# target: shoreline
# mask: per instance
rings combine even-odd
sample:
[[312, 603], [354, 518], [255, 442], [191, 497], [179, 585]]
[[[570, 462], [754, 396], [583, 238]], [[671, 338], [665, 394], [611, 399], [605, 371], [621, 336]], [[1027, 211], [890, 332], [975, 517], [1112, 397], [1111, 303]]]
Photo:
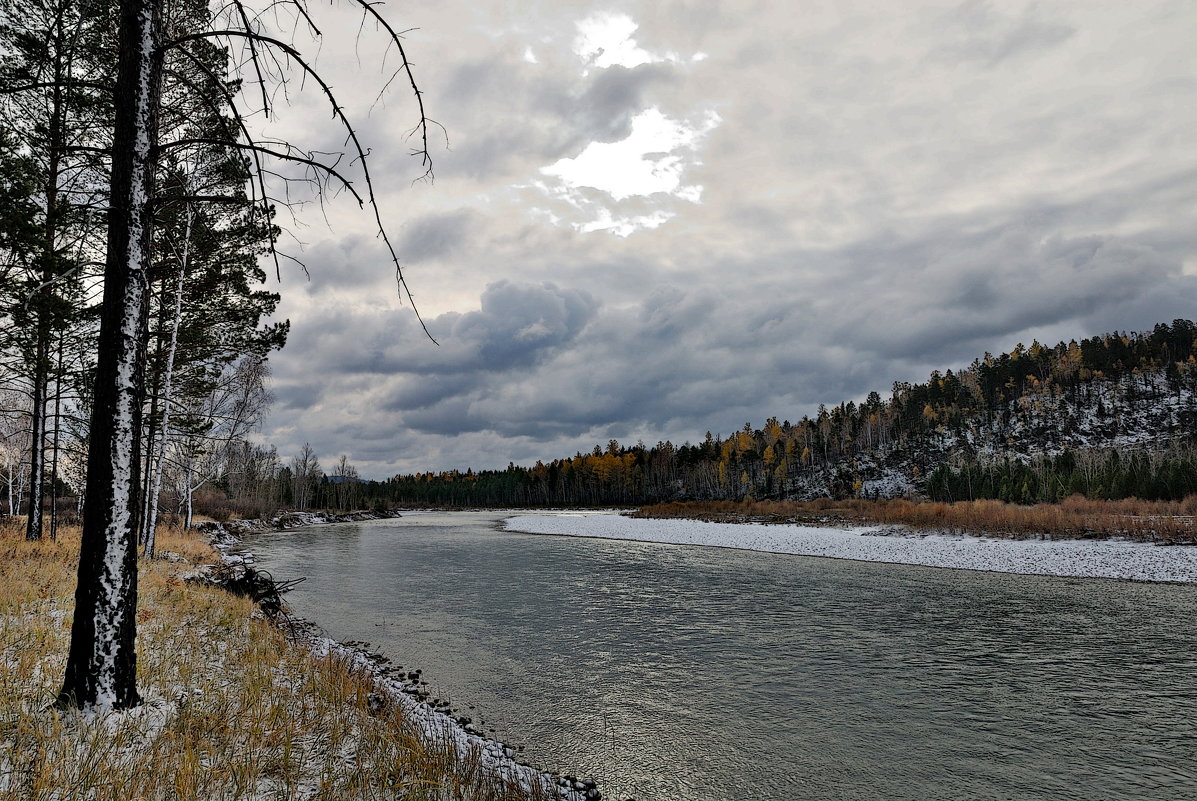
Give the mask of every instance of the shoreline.
[[[532, 794], [547, 792], [560, 801], [600, 801], [604, 798], [595, 781], [570, 775], [559, 775], [519, 761], [516, 749], [501, 741], [488, 737], [474, 726], [471, 718], [461, 714], [446, 701], [431, 696], [420, 669], [408, 671], [392, 667], [392, 660], [386, 655], [370, 651], [357, 642], [340, 642], [326, 635], [317, 624], [288, 610], [285, 604], [277, 616], [268, 615], [275, 626], [283, 631], [289, 641], [318, 658], [333, 656], [345, 660], [352, 668], [369, 676], [379, 694], [370, 698], [371, 705], [397, 704], [428, 740], [452, 745], [478, 757], [482, 767], [500, 781], [514, 782]], [[243, 536], [284, 531], [342, 522], [358, 522], [401, 518], [402, 513], [358, 511], [342, 514], [290, 513], [273, 518], [269, 521], [236, 519], [224, 522], [205, 521], [194, 528], [209, 538], [225, 569], [240, 570], [242, 575], [264, 574], [264, 580], [277, 587], [271, 574], [257, 570], [253, 553], [241, 547]], [[210, 576], [204, 576], [203, 580], [222, 586]]]
[[503, 520], [503, 530], [528, 534], [584, 537], [706, 547], [718, 547], [802, 556], [1001, 573], [1190, 584], [1197, 583], [1197, 548], [1162, 546], [1124, 540], [1019, 540], [959, 534], [925, 533], [891, 525], [820, 527], [783, 524], [717, 523], [698, 520], [630, 518], [622, 515], [597, 513], [513, 515]]
[[246, 800], [385, 797], [486, 798], [495, 801], [577, 801], [598, 795], [564, 789], [542, 773], [501, 761], [478, 740], [456, 737], [446, 728], [431, 732], [358, 653], [301, 636], [267, 619], [268, 611], [254, 601], [263, 585], [252, 580], [226, 584], [222, 578], [256, 573], [243, 560], [227, 566], [207, 536], [197, 531], [159, 530], [159, 559], [139, 559], [137, 705], [122, 710], [52, 710], [69, 644], [82, 532], [78, 525], [61, 529], [57, 540], [26, 541], [23, 528], [10, 521], [0, 529], [6, 559], [1, 567], [0, 639], [7, 690], [2, 700], [4, 751], [0, 755], [0, 797], [57, 798], [68, 787], [82, 797], [215, 799], [235, 796]]

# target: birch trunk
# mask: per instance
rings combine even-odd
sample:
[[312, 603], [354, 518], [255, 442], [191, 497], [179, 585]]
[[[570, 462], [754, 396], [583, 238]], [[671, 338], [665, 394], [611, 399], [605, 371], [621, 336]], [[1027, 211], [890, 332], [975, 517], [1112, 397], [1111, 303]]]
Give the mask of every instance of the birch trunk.
[[61, 413], [62, 383], [63, 351], [64, 344], [61, 336], [58, 345], [55, 387], [54, 410], [54, 430], [51, 446], [53, 457], [51, 467], [50, 490], [51, 499], [50, 514], [50, 537], [53, 542], [57, 540], [58, 525], [57, 494], [58, 480], [59, 448]]
[[26, 539], [32, 541], [40, 540], [43, 529], [44, 468], [46, 387], [45, 354], [45, 340], [40, 338], [48, 335], [39, 321], [39, 340], [36, 351], [36, 361], [33, 385], [33, 396], [31, 416], [31, 435], [28, 513], [26, 523]]
[[[152, 454], [153, 466], [152, 483], [146, 504], [147, 519], [145, 529], [145, 556], [150, 559], [154, 557], [158, 498], [160, 491], [171, 409], [173, 368], [176, 355], [185, 275], [189, 259], [191, 232], [195, 212], [189, 206], [187, 214], [186, 232], [176, 280], [174, 310], [174, 316], [162, 387], [162, 418], [156, 454]], [[186, 525], [190, 528], [190, 513]]]
[[120, 51], [117, 77], [107, 256], [92, 417], [80, 566], [70, 648], [59, 704], [90, 710], [124, 709], [139, 704], [136, 680], [137, 525], [140, 444], [139, 435], [143, 377], [144, 309], [150, 255], [158, 94], [162, 64], [157, 49], [160, 0], [120, 0]]
[[184, 524], [184, 529], [191, 529], [193, 521], [193, 497], [195, 489], [191, 484], [192, 476], [191, 462], [189, 457], [186, 475], [186, 502]]

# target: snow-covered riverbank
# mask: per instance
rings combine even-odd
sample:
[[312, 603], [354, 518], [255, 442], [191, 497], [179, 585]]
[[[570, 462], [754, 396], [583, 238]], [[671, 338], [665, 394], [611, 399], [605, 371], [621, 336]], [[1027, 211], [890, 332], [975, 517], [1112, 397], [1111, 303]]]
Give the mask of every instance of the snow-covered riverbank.
[[677, 519], [641, 519], [606, 513], [563, 513], [513, 516], [504, 522], [508, 531], [732, 548], [789, 554], [1010, 573], [1124, 579], [1142, 581], [1197, 583], [1197, 547], [1161, 547], [1143, 543], [1114, 540], [1019, 540], [923, 533], [878, 526], [851, 528], [823, 528], [788, 525], [731, 524]]

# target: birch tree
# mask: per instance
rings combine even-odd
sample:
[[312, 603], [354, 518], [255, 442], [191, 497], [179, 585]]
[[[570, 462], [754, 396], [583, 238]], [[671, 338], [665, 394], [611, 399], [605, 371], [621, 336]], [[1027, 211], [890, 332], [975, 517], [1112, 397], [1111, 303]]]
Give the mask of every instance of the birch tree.
[[[0, 324], [9, 332], [16, 328], [11, 313], [13, 301], [20, 294], [14, 277], [29, 260], [36, 247], [37, 231], [37, 208], [31, 197], [35, 191], [33, 160], [18, 151], [17, 139], [7, 128], [0, 126], [0, 295], [6, 300], [0, 308]], [[0, 451], [2, 455], [6, 490], [6, 514], [18, 514], [23, 493], [23, 473], [24, 455], [28, 453], [29, 415], [28, 395], [17, 391], [6, 381], [0, 392]], [[11, 350], [14, 344], [8, 336], [0, 338], [0, 349]]]
[[[270, 402], [270, 395], [265, 385], [268, 369], [263, 359], [247, 357], [236, 364], [226, 368], [207, 396], [201, 399], [186, 413], [188, 434], [176, 447], [175, 463], [178, 468], [178, 494], [184, 506], [184, 526], [191, 527], [193, 514], [193, 497], [198, 490], [221, 475], [227, 464], [229, 455], [260, 422]], [[152, 540], [148, 540], [147, 554], [152, 555]]]
[[[224, 442], [226, 448], [262, 418], [267, 400], [264, 384], [267, 351], [282, 346], [289, 326], [284, 322], [260, 327], [260, 320], [275, 309], [280, 296], [251, 288], [266, 277], [255, 261], [259, 243], [266, 237], [261, 227], [247, 217], [242, 186], [229, 184], [245, 174], [238, 159], [235, 165], [218, 163], [228, 157], [227, 152], [201, 172], [176, 172], [171, 190], [164, 194], [163, 214], [171, 219], [160, 228], [162, 263], [171, 266], [161, 274], [155, 329], [148, 358], [151, 371], [147, 431], [147, 488], [141, 536], [148, 557], [154, 554], [153, 542], [163, 471], [168, 451], [191, 448], [187, 460], [206, 452], [218, 466], [224, 451], [213, 451], [212, 443]], [[222, 193], [236, 210], [217, 213], [192, 199], [199, 193]], [[190, 511], [190, 494], [213, 476], [205, 474], [197, 485], [189, 483], [183, 493]], [[238, 394], [254, 403], [230, 406], [230, 399]]]
[[[262, 356], [285, 342], [286, 322], [260, 326], [261, 319], [274, 311], [280, 295], [254, 288], [266, 279], [257, 258], [272, 236], [272, 212], [252, 203], [245, 189], [250, 173], [244, 156], [237, 148], [240, 126], [231, 105], [228, 53], [216, 40], [196, 39], [183, 48], [165, 49], [162, 106], [170, 112], [161, 122], [164, 142], [156, 197], [156, 269], [152, 282], [147, 373], [148, 398], [145, 420], [145, 498], [139, 539], [147, 544], [146, 553], [152, 555], [164, 461], [180, 432], [171, 429], [172, 418], [197, 405], [213, 391], [214, 377], [246, 354]], [[188, 35], [209, 25], [208, 4], [202, 0], [173, 0], [167, 36]]]
[[307, 509], [312, 503], [322, 475], [319, 460], [310, 444], [305, 442], [300, 454], [292, 459], [291, 468], [294, 508], [300, 511]]
[[343, 511], [351, 509], [358, 503], [360, 492], [360, 480], [357, 468], [349, 463], [347, 455], [342, 454], [333, 471], [335, 496], [338, 510]]
[[28, 415], [23, 407], [22, 396], [12, 391], [0, 391], [0, 458], [3, 462], [5, 485], [5, 513], [11, 516], [18, 514], [24, 491], [24, 479], [27, 475], [23, 470], [23, 457], [28, 451]]

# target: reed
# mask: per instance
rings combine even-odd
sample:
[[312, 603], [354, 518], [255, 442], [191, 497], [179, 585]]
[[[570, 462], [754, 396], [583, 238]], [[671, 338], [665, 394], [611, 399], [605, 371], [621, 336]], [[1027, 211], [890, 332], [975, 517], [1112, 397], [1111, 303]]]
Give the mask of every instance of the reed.
[[1121, 537], [1164, 544], [1197, 544], [1197, 495], [1191, 495], [1180, 501], [1092, 500], [1075, 494], [1056, 504], [1019, 505], [993, 500], [982, 500], [951, 503], [897, 499], [875, 501], [859, 499], [835, 500], [824, 498], [808, 501], [709, 502], [665, 503], [642, 508], [633, 516], [653, 518], [685, 518], [724, 522], [794, 523], [807, 525], [890, 524], [919, 528], [1022, 538], [1098, 538]]

